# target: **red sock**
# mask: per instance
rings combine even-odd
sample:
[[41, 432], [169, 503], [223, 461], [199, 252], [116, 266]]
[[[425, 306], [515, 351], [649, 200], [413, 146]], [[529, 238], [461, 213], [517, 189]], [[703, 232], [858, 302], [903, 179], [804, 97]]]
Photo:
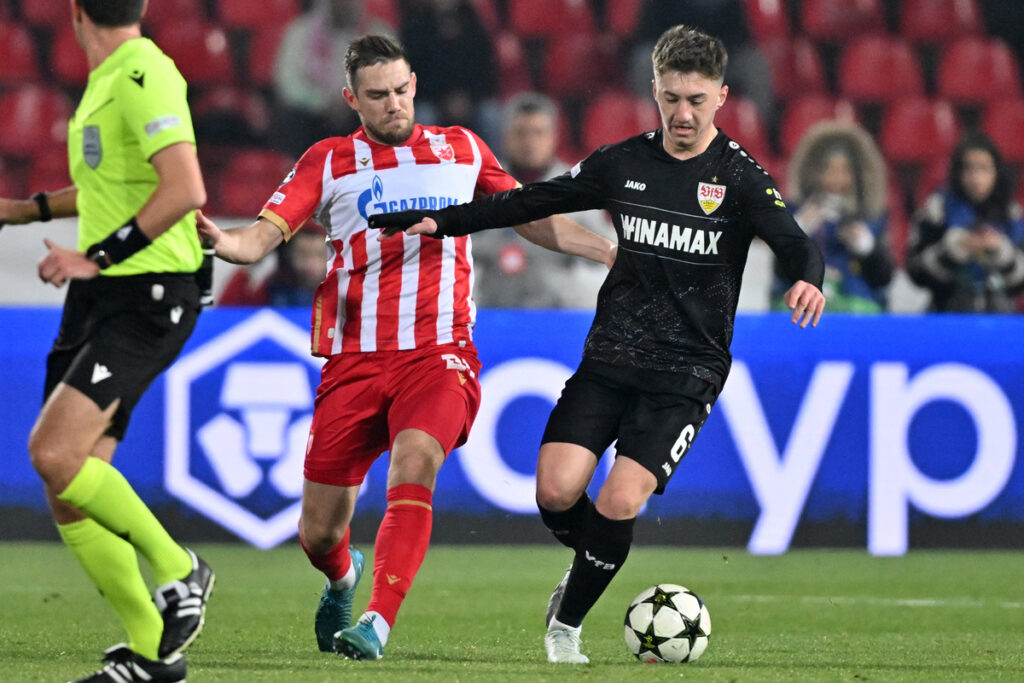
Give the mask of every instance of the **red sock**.
[[348, 571], [351, 565], [351, 557], [349, 551], [350, 530], [347, 528], [342, 539], [333, 547], [323, 554], [313, 553], [306, 544], [300, 528], [299, 539], [303, 549], [312, 565], [324, 573], [329, 580], [335, 581], [343, 577]]
[[425, 556], [428, 547], [432, 524], [432, 492], [427, 488], [417, 484], [403, 484], [392, 487], [387, 493], [388, 506], [380, 526], [375, 543], [373, 588], [367, 611], [375, 611], [382, 615], [389, 625], [393, 626], [398, 611]]

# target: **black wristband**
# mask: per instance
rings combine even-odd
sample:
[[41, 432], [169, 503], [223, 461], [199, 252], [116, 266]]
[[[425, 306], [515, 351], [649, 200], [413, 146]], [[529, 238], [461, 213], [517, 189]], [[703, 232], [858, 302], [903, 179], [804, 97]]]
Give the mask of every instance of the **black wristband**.
[[48, 202], [48, 198], [45, 192], [37, 192], [31, 197], [37, 204], [39, 211], [39, 215], [38, 220], [41, 222], [47, 222], [51, 220], [53, 216]]
[[141, 231], [135, 217], [132, 217], [125, 225], [119, 228], [105, 239], [90, 246], [86, 252], [87, 257], [99, 265], [101, 270], [123, 261], [151, 244], [151, 240]]

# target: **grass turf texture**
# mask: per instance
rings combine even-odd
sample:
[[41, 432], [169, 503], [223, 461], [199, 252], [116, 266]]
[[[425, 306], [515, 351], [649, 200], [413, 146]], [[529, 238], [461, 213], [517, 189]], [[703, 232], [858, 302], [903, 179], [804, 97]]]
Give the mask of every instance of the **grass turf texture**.
[[[311, 620], [323, 582], [296, 545], [265, 552], [238, 545], [197, 546], [219, 575], [204, 633], [189, 652], [189, 681], [227, 682], [372, 680], [379, 681], [625, 680], [628, 676], [656, 680], [682, 677], [710, 681], [811, 680], [1024, 680], [1024, 552], [914, 552], [902, 558], [872, 558], [862, 551], [798, 551], [776, 557], [755, 557], [738, 550], [635, 547], [622, 571], [588, 618], [582, 635], [590, 666], [550, 665], [544, 660], [542, 619], [548, 595], [569, 562], [569, 552], [558, 547], [432, 547], [380, 662], [356, 662], [316, 651]], [[0, 543], [0, 679], [7, 681], [64, 681], [97, 669], [101, 650], [124, 639], [112, 611], [92, 589], [68, 551], [56, 543]], [[626, 651], [621, 626], [627, 605], [644, 587], [663, 582], [681, 583], [698, 593], [708, 605], [714, 626], [710, 646], [697, 664], [643, 666]], [[358, 615], [369, 597], [369, 579], [358, 590], [355, 611]]]

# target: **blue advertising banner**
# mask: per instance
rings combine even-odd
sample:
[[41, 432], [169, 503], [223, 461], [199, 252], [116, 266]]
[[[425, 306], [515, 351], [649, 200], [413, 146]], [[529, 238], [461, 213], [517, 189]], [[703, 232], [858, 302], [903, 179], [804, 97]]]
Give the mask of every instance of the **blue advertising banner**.
[[[741, 315], [736, 322], [733, 369], [721, 398], [663, 496], [653, 496], [642, 515], [650, 518], [735, 520], [753, 524], [747, 548], [756, 553], [785, 552], [800, 522], [846, 522], [866, 527], [868, 550], [881, 555], [906, 552], [911, 523], [922, 518], [973, 519], [983, 522], [1024, 524], [1024, 475], [1018, 431], [1024, 420], [1024, 318], [998, 316], [859, 317], [828, 314], [817, 329], [798, 329], [783, 314]], [[139, 405], [115, 462], [149, 504], [177, 506], [208, 518], [253, 545], [268, 548], [294, 536], [299, 510], [302, 462], [321, 361], [308, 355], [308, 310], [215, 309], [205, 312], [179, 360], [155, 383]], [[475, 516], [534, 515], [535, 457], [547, 415], [578, 361], [592, 314], [571, 312], [480, 311], [475, 337], [482, 362], [483, 403], [470, 439], [442, 469], [434, 501], [435, 511]], [[40, 484], [30, 465], [25, 444], [40, 404], [46, 354], [60, 321], [57, 309], [0, 309], [0, 382], [6, 419], [0, 422], [0, 506], [46, 510]], [[372, 467], [361, 496], [360, 509], [383, 513], [386, 457]], [[612, 459], [607, 456], [599, 469], [598, 484]]]

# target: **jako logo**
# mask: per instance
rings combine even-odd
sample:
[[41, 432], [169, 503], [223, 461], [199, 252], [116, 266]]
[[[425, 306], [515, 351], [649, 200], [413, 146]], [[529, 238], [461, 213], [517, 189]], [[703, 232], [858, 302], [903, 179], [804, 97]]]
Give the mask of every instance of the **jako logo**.
[[627, 180], [625, 184], [625, 189], [631, 189], [643, 191], [647, 188], [645, 183], [633, 180]]
[[372, 180], [371, 187], [360, 194], [357, 205], [360, 214], [365, 220], [372, 214], [410, 210], [435, 210], [444, 208], [458, 203], [458, 198], [454, 197], [432, 196], [413, 196], [384, 200], [384, 183], [379, 175], [375, 175]]

